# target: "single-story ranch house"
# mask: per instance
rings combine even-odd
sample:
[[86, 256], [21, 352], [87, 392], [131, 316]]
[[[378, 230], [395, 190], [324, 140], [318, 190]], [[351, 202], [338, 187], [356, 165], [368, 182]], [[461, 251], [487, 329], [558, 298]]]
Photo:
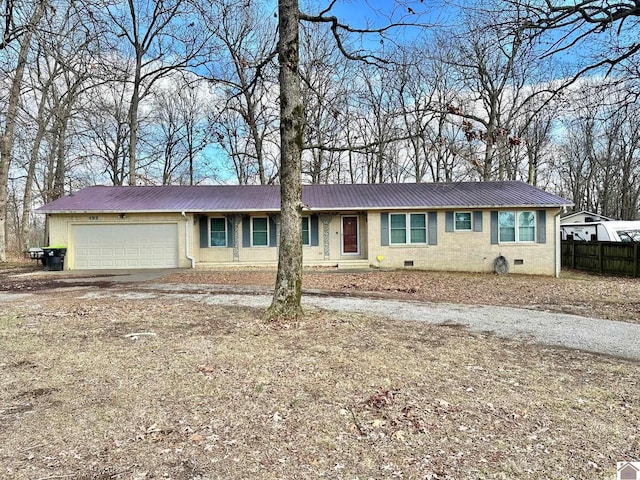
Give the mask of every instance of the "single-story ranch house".
[[[511, 273], [558, 275], [560, 267], [559, 217], [568, 201], [522, 182], [521, 181], [444, 183], [304, 185], [303, 191], [302, 227], [304, 264], [308, 266], [373, 267], [493, 272], [495, 258], [506, 257]], [[64, 269], [200, 268], [227, 266], [276, 266], [279, 240], [279, 186], [97, 186], [89, 187], [40, 207], [37, 211], [49, 215], [49, 244], [67, 246]]]

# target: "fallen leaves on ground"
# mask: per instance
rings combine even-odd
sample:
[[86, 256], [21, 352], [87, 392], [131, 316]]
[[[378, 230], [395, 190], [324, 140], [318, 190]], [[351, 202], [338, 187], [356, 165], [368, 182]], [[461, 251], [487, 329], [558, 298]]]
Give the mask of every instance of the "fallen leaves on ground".
[[[400, 479], [607, 478], [615, 477], [615, 462], [639, 458], [640, 374], [636, 363], [573, 351], [524, 344], [456, 329], [313, 310], [292, 328], [275, 328], [264, 322], [258, 309], [216, 306], [159, 294], [122, 300], [127, 288], [109, 290], [111, 297], [93, 298], [83, 289], [42, 292], [30, 302], [4, 304], [0, 320], [0, 477], [21, 480], [38, 478], [111, 479], [332, 479], [353, 478]], [[148, 330], [157, 334], [133, 341], [124, 335]]]

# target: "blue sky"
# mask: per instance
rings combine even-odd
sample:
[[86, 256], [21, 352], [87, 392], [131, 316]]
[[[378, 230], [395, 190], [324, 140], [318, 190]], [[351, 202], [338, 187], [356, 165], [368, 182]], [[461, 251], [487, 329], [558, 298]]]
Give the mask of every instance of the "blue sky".
[[[441, 24], [448, 23], [446, 16], [451, 16], [452, 8], [443, 6], [443, 1], [397, 0], [338, 0], [328, 15], [336, 15], [341, 22], [355, 28], [382, 28], [392, 23]], [[409, 42], [426, 29], [415, 26], [413, 27], [400, 27], [387, 31], [385, 35], [390, 38], [394, 38], [403, 43]], [[331, 0], [311, 0], [307, 2], [301, 0], [301, 9], [307, 13], [316, 14], [329, 6]], [[363, 37], [363, 46], [375, 50], [381, 48], [379, 34], [370, 34]], [[308, 3], [312, 3], [312, 7], [304, 6]]]
[[340, 18], [344, 18], [352, 24], [360, 26], [365, 24], [365, 18], [380, 26], [388, 24], [390, 18], [394, 21], [402, 21], [406, 22], [417, 21], [427, 23], [442, 23], [444, 15], [454, 9], [450, 6], [446, 6], [443, 1], [397, 0], [338, 0], [332, 11]]

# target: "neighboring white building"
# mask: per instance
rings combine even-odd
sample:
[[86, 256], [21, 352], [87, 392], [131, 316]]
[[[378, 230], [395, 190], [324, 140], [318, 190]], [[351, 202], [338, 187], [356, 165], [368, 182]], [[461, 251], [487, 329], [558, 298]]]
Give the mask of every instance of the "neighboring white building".
[[560, 220], [561, 224], [576, 223], [587, 223], [605, 221], [610, 221], [614, 219], [601, 215], [591, 212], [583, 210], [583, 211], [567, 214], [562, 216]]

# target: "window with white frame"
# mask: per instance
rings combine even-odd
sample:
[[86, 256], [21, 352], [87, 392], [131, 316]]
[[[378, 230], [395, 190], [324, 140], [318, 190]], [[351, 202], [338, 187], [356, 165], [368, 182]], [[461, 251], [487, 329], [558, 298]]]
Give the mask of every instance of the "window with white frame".
[[227, 237], [226, 228], [226, 218], [210, 218], [210, 246], [215, 247], [226, 247], [226, 241]]
[[252, 217], [252, 246], [269, 246], [269, 223], [267, 217]]
[[454, 231], [472, 231], [472, 216], [471, 212], [454, 212]]
[[535, 242], [536, 236], [536, 227], [535, 212], [531, 211], [505, 211], [498, 213], [498, 223], [499, 227], [498, 232], [499, 236], [498, 239], [500, 243], [509, 242]]
[[302, 217], [302, 242], [303, 246], [308, 246], [311, 244], [310, 239], [310, 222], [309, 217]]
[[390, 244], [425, 244], [427, 241], [427, 229], [426, 214], [422, 213], [403, 213], [399, 214], [389, 214], [389, 226]]

